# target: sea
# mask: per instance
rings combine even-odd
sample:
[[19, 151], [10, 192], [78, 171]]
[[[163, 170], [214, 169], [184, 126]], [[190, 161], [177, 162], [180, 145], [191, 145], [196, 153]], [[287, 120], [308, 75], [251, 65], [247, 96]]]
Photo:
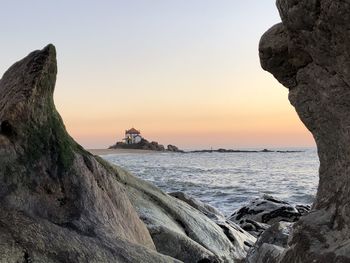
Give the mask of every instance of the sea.
[[316, 148], [305, 148], [301, 149], [273, 149], [277, 150], [297, 150], [301, 152], [246, 152], [224, 153], [215, 152], [183, 153], [172, 153], [166, 152], [119, 154], [101, 156], [111, 162], [127, 170], [137, 176], [157, 186], [166, 192], [181, 191], [201, 201], [209, 204], [217, 208], [227, 216], [251, 200], [264, 194], [268, 194], [292, 204], [312, 204], [317, 189], [319, 161]]

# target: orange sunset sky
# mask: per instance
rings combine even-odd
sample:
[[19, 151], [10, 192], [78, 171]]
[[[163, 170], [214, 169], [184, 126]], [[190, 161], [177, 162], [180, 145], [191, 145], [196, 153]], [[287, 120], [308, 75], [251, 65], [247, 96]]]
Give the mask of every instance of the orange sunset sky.
[[134, 127], [140, 130], [145, 138], [164, 144], [174, 144], [184, 149], [265, 147], [306, 147], [315, 146], [312, 137], [298, 118], [288, 99], [288, 90], [279, 84], [271, 75], [260, 68], [258, 56], [258, 43], [261, 35], [271, 26], [280, 21], [274, 0], [231, 1], [187, 0], [172, 1], [168, 0], [110, 1], [54, 1], [49, 5], [40, 0], [27, 3], [20, 1], [10, 1], [1, 8], [0, 27], [4, 35], [8, 30], [8, 18], [12, 21], [11, 30], [2, 41], [1, 62], [0, 69], [2, 73], [13, 63], [31, 51], [52, 43], [57, 47], [59, 71], [55, 95], [56, 105], [64, 120], [68, 130], [79, 143], [88, 148], [104, 148], [123, 138], [125, 129]]

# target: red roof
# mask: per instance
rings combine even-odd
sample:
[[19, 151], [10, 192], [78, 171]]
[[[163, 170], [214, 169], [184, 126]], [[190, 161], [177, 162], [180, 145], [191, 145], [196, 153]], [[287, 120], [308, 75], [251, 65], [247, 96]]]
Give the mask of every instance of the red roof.
[[136, 130], [135, 128], [131, 128], [131, 129], [125, 131], [125, 134], [140, 134], [140, 131]]

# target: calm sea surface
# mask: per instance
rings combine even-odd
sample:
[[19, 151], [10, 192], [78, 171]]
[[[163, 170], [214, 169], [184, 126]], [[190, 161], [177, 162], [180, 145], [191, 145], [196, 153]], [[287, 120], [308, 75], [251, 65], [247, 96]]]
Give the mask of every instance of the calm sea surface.
[[292, 153], [173, 153], [129, 154], [105, 155], [103, 158], [126, 169], [136, 175], [154, 184], [167, 192], [182, 191], [204, 202], [209, 203], [228, 215], [251, 199], [265, 193], [293, 203], [312, 203], [318, 185], [318, 168], [319, 164], [316, 149], [304, 149], [304, 152]]

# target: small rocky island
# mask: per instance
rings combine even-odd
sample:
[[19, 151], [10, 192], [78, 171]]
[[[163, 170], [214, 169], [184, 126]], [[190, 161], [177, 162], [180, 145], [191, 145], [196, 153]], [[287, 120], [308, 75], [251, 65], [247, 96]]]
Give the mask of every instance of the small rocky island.
[[166, 148], [161, 144], [155, 141], [150, 142], [141, 136], [141, 132], [135, 128], [131, 128], [131, 129], [125, 131], [125, 137], [120, 141], [113, 145], [108, 148], [111, 149], [132, 149], [147, 150], [158, 151], [179, 152], [184, 152], [175, 146], [170, 144]]

